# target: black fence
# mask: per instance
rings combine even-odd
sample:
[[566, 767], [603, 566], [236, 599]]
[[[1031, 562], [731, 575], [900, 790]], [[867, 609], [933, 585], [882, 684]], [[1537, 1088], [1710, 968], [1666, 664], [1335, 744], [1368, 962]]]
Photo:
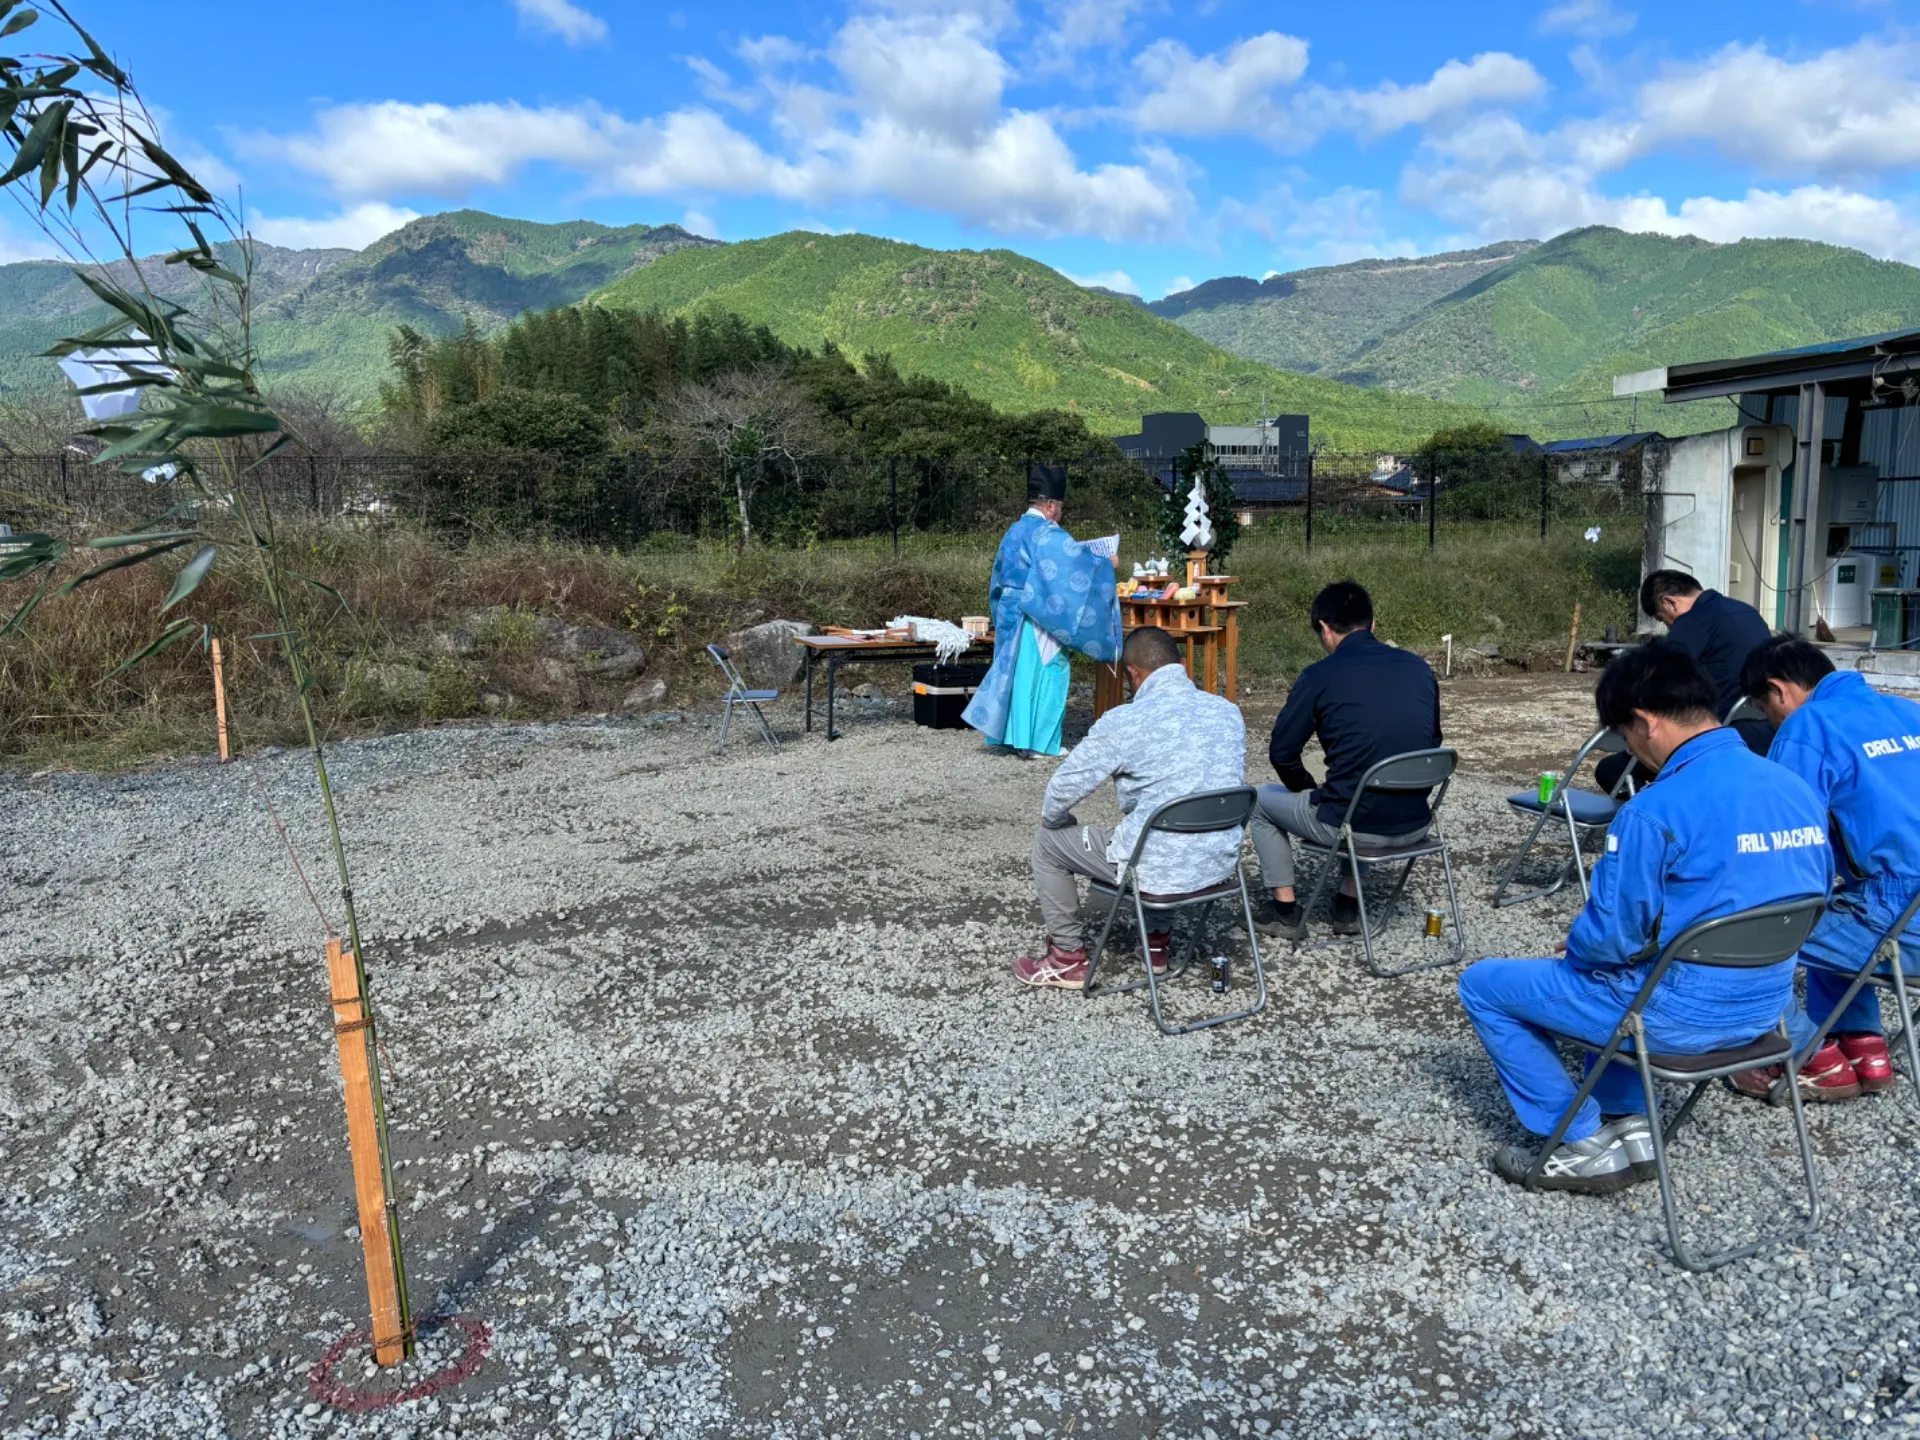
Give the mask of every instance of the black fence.
[[[675, 457], [646, 454], [584, 458], [442, 454], [421, 455], [275, 455], [243, 481], [281, 515], [366, 525], [408, 520], [452, 533], [551, 538], [591, 544], [636, 545], [656, 535], [792, 544], [882, 536], [977, 533], [997, 531], [1025, 509], [1026, 458]], [[1543, 539], [1555, 530], [1630, 522], [1637, 533], [1644, 507], [1638, 463], [1621, 462], [1603, 473], [1568, 473], [1543, 456], [1503, 458], [1497, 465], [1438, 464], [1322, 452], [1254, 467], [1226, 465], [1236, 511], [1244, 521], [1299, 526], [1305, 544], [1357, 529], [1393, 527], [1436, 546], [1442, 532], [1467, 526], [1536, 524]], [[73, 531], [139, 524], [192, 500], [180, 483], [160, 474], [130, 475], [73, 454], [0, 457], [0, 519], [17, 530]], [[1076, 529], [1153, 529], [1178, 472], [1173, 457], [1128, 458], [1107, 453], [1068, 459], [1071, 519]]]

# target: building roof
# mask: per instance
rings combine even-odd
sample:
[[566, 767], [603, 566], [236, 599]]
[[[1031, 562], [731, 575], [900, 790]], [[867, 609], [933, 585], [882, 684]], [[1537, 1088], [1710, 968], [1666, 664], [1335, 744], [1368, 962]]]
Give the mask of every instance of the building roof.
[[1546, 454], [1553, 455], [1623, 451], [1637, 448], [1651, 440], [1665, 439], [1659, 432], [1646, 431], [1594, 437], [1570, 439], [1549, 442], [1540, 447]]
[[1749, 393], [1788, 393], [1807, 383], [1825, 383], [1831, 391], [1869, 395], [1873, 378], [1920, 375], [1920, 330], [1910, 329], [1739, 358], [1674, 365], [1653, 373], [1668, 403]]

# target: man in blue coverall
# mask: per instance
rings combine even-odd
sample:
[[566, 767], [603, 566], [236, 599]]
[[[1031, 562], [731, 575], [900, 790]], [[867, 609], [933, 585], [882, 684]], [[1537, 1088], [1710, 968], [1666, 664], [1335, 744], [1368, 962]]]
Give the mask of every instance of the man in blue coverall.
[[[1461, 975], [1459, 995], [1520, 1121], [1535, 1134], [1550, 1134], [1577, 1092], [1547, 1027], [1602, 1047], [1643, 983], [1663, 944], [1694, 923], [1782, 900], [1826, 893], [1831, 869], [1824, 809], [1804, 782], [1749, 750], [1738, 734], [1717, 722], [1713, 682], [1690, 654], [1666, 639], [1625, 652], [1604, 671], [1594, 694], [1600, 723], [1619, 731], [1636, 759], [1659, 773], [1658, 782], [1634, 796], [1614, 820], [1591, 882], [1591, 897], [1569, 931], [1564, 959], [1483, 959]], [[1648, 1045], [1661, 1053], [1697, 1053], [1745, 1044], [1773, 1028], [1791, 1003], [1794, 961], [1758, 969], [1721, 969], [1676, 962], [1642, 1012]], [[1610, 1066], [1545, 1164], [1541, 1187], [1602, 1194], [1653, 1176], [1653, 1151], [1639, 1076], [1624, 1067]], [[1532, 1156], [1509, 1145], [1493, 1155], [1494, 1169], [1516, 1184], [1525, 1178]]]
[[[1757, 649], [1746, 661], [1742, 684], [1749, 698], [1779, 726], [1769, 758], [1804, 779], [1829, 813], [1841, 889], [1799, 956], [1806, 975], [1806, 1007], [1789, 1010], [1788, 1027], [1800, 1054], [1806, 1049], [1874, 948], [1920, 890], [1920, 704], [1875, 691], [1858, 671], [1837, 672], [1825, 653], [1805, 640], [1781, 635]], [[1828, 1042], [1800, 1068], [1802, 1098], [1836, 1102], [1893, 1087], [1894, 1076], [1880, 1020], [1877, 990], [1868, 985], [1834, 1021]], [[1770, 1096], [1783, 1066], [1736, 1076], [1735, 1083], [1746, 1094]], [[1901, 938], [1902, 965], [1909, 975], [1920, 973], [1920, 920], [1914, 921]]]

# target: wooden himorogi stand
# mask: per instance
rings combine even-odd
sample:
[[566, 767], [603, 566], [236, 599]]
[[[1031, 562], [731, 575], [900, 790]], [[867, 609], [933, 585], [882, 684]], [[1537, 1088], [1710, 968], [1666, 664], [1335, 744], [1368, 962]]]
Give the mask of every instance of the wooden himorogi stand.
[[[1125, 582], [1128, 588], [1119, 598], [1123, 633], [1145, 626], [1159, 626], [1183, 643], [1185, 668], [1197, 686], [1211, 693], [1223, 693], [1237, 703], [1238, 611], [1247, 603], [1231, 599], [1230, 589], [1236, 577], [1207, 575], [1208, 551], [1189, 551], [1185, 587], [1198, 591], [1194, 599], [1159, 598], [1173, 582], [1170, 577], [1156, 585], [1150, 580]], [[1094, 706], [1096, 718], [1126, 701], [1125, 680], [1120, 664], [1096, 664]]]

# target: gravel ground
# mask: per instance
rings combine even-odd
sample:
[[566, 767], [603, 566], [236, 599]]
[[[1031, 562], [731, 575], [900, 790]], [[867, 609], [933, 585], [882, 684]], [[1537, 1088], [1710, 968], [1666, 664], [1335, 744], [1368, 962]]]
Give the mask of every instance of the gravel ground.
[[[842, 743], [797, 737], [776, 757], [747, 733], [716, 760], [704, 725], [664, 722], [438, 731], [339, 746], [336, 767], [391, 1057], [404, 1228], [417, 1310], [470, 1315], [493, 1327], [492, 1353], [473, 1376], [433, 1398], [357, 1416], [315, 1402], [307, 1372], [366, 1312], [318, 925], [244, 768], [180, 767], [131, 777], [23, 776], [0, 794], [7, 910], [0, 975], [0, 1418], [6, 1435], [997, 1436], [1841, 1436], [1920, 1433], [1916, 1108], [1908, 1089], [1813, 1116], [1829, 1215], [1816, 1240], [1697, 1278], [1670, 1264], [1651, 1186], [1606, 1199], [1523, 1195], [1488, 1172], [1486, 1150], [1519, 1134], [1453, 996], [1453, 971], [1370, 980], [1349, 942], [1274, 951], [1270, 1010], [1253, 1022], [1163, 1041], [1138, 1000], [1018, 992], [1005, 964], [1037, 938], [1025, 857], [1047, 765], [989, 757], [966, 735], [915, 730], [886, 700], [855, 705]], [[1474, 953], [1546, 953], [1564, 931], [1570, 900], [1490, 912], [1491, 866], [1519, 837], [1499, 797], [1588, 724], [1579, 684], [1558, 679], [1451, 686], [1448, 719], [1468, 762], [1450, 804]], [[1710, 1238], [1774, 1223], [1792, 1196], [1787, 1116], [1715, 1094], [1678, 1150], [1687, 1215]], [[298, 755], [253, 763], [320, 880], [318, 809]], [[349, 1362], [347, 1383], [390, 1389], [452, 1363], [450, 1329], [397, 1375]], [[1219, 1003], [1198, 978], [1175, 997], [1183, 1016]], [[1402, 924], [1393, 954], [1433, 945]], [[1256, 751], [1272, 706], [1252, 704]]]

